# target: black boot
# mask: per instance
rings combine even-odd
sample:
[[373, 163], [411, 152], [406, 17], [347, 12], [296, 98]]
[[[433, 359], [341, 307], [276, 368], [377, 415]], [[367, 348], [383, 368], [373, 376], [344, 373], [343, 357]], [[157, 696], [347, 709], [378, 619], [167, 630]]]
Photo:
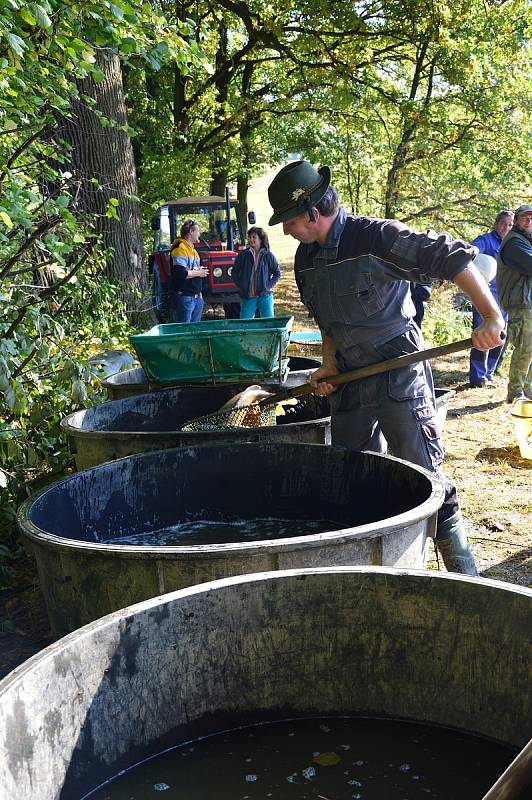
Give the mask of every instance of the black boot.
[[438, 526], [435, 542], [435, 546], [442, 557], [447, 571], [473, 576], [478, 576], [475, 560], [468, 543], [461, 512], [459, 511]]

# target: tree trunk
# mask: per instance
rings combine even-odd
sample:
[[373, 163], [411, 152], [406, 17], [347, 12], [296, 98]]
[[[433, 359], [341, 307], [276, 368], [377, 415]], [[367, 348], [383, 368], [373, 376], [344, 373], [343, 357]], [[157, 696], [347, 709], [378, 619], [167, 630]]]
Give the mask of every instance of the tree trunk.
[[[418, 127], [418, 116], [413, 118], [409, 107], [403, 118], [403, 126], [400, 140], [394, 153], [392, 164], [387, 175], [385, 195], [385, 218], [395, 218], [398, 210], [401, 188], [400, 184], [403, 172], [406, 166], [411, 143]], [[415, 102], [421, 82], [425, 65], [425, 61], [430, 41], [426, 40], [419, 46], [416, 58], [416, 65], [410, 88], [409, 99], [411, 103]], [[432, 79], [434, 63], [430, 74], [424, 102], [425, 108], [429, 105], [432, 92]]]
[[253, 65], [248, 63], [244, 67], [242, 78], [241, 94], [244, 101], [244, 106], [245, 110], [240, 128], [241, 158], [241, 166], [237, 178], [237, 196], [243, 225], [247, 231], [248, 195], [248, 189], [255, 164], [254, 161], [251, 142], [252, 136], [252, 128], [248, 109], [252, 108], [252, 102], [250, 96], [251, 83], [253, 72]]
[[[227, 102], [230, 78], [227, 69], [221, 68], [227, 63], [228, 55], [228, 30], [225, 22], [222, 18], [219, 22], [219, 39], [215, 65], [218, 76], [215, 82], [216, 94], [216, 100], [213, 110], [213, 117], [217, 125], [223, 130], [225, 115], [224, 107]], [[212, 164], [211, 194], [224, 196], [228, 178], [228, 173], [222, 148], [218, 147], [214, 150]]]
[[246, 232], [248, 223], [247, 217], [248, 211], [248, 194], [249, 180], [247, 176], [240, 174], [237, 179], [237, 197], [241, 216], [242, 224], [244, 227], [244, 233]]
[[225, 188], [227, 184], [227, 173], [225, 170], [221, 170], [212, 176], [211, 185], [211, 194], [217, 196], [225, 197]]
[[[127, 120], [120, 63], [118, 56], [98, 53], [97, 64], [105, 76], [98, 84], [90, 77], [77, 82], [81, 98], [86, 94], [96, 102], [92, 108], [81, 99], [72, 102], [70, 117], [63, 117], [60, 122], [59, 136], [70, 145], [71, 170], [80, 187], [77, 210], [90, 214], [94, 219], [95, 231], [102, 235], [105, 248], [110, 252], [106, 270], [108, 277], [119, 286], [128, 311], [138, 312], [149, 305], [146, 301], [148, 290], [140, 217], [138, 203], [127, 198], [137, 193], [137, 181], [131, 140], [126, 130]], [[117, 201], [116, 210], [118, 219], [107, 216], [113, 198]]]

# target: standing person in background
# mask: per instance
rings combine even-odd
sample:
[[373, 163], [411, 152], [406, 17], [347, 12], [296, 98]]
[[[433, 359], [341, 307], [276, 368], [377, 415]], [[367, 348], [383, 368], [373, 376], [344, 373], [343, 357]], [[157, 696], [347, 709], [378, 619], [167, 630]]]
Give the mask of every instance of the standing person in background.
[[198, 242], [200, 235], [199, 225], [193, 220], [189, 219], [182, 224], [179, 237], [174, 241], [171, 251], [172, 270], [171, 275], [170, 312], [171, 322], [195, 322], [201, 319], [204, 303], [202, 295], [203, 280], [208, 274], [208, 270], [200, 266], [200, 257], [194, 246]]
[[508, 314], [508, 342], [514, 346], [510, 364], [507, 402], [511, 403], [518, 399], [532, 399], [532, 205], [523, 205], [515, 210], [513, 227], [503, 239], [498, 255], [497, 288], [501, 304]]
[[269, 247], [269, 241], [266, 233], [261, 227], [253, 227], [248, 230], [248, 247], [237, 255], [232, 271], [232, 277], [239, 290], [240, 296], [240, 319], [253, 319], [258, 308], [261, 318], [274, 317], [273, 288], [280, 278], [280, 270], [277, 260]]
[[295, 161], [282, 168], [267, 189], [273, 212], [269, 225], [283, 223], [283, 232], [300, 242], [295, 257], [295, 274], [302, 301], [316, 321], [322, 333], [323, 364], [310, 378], [317, 396], [328, 396], [331, 407], [331, 434], [333, 444], [385, 454], [388, 445], [392, 453], [438, 474], [445, 488], [445, 499], [438, 512], [435, 543], [448, 571], [477, 576], [474, 557], [470, 549], [454, 483], [442, 470], [444, 455], [436, 413], [433, 381], [429, 363], [424, 361], [350, 383], [338, 389], [326, 379], [331, 376], [408, 353], [416, 353], [424, 348], [422, 334], [412, 318], [414, 310], [408, 282], [425, 283], [434, 278], [452, 280], [469, 295], [484, 317], [473, 337], [476, 347], [488, 349], [498, 344], [505, 324], [485, 282], [472, 263], [477, 251], [467, 243], [430, 231], [419, 234], [397, 220], [348, 215], [340, 206], [338, 192], [331, 184], [331, 168], [324, 166], [318, 171], [308, 161]]
[[411, 283], [410, 287], [412, 299], [416, 310], [414, 320], [421, 330], [421, 326], [425, 311], [425, 303], [429, 300], [432, 290], [432, 286], [429, 282], [428, 284]]
[[[502, 345], [485, 352], [472, 347], [470, 354], [469, 384], [471, 388], [494, 387], [493, 376], [500, 360], [504, 346]], [[503, 239], [510, 230], [513, 222], [513, 212], [509, 210], [503, 210], [498, 213], [495, 219], [495, 225], [493, 230], [482, 234], [475, 238], [470, 244], [478, 248], [479, 252], [490, 256], [496, 259]], [[497, 291], [496, 276], [489, 283], [490, 291], [500, 308]], [[473, 305], [473, 313], [472, 326], [474, 330], [478, 327], [482, 319], [476, 308]], [[508, 316], [500, 309], [506, 324]]]

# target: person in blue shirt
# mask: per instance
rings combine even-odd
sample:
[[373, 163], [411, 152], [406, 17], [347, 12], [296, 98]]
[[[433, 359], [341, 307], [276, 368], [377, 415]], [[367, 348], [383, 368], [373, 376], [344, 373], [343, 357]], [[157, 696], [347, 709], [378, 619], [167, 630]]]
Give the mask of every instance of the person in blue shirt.
[[415, 283], [410, 284], [411, 295], [416, 311], [414, 318], [415, 323], [421, 328], [423, 317], [424, 319], [425, 305], [431, 296], [432, 286], [430, 283], [425, 284]]
[[[471, 388], [479, 388], [484, 387], [489, 388], [494, 386], [493, 377], [502, 355], [503, 349], [503, 344], [488, 351], [482, 351], [475, 348], [470, 349], [470, 358], [469, 383]], [[513, 222], [513, 212], [509, 210], [502, 210], [496, 216], [494, 229], [480, 235], [470, 243], [478, 248], [479, 252], [497, 259], [502, 240], [511, 229]], [[472, 326], [474, 331], [480, 324], [482, 319], [476, 308], [473, 305], [473, 315]], [[488, 284], [495, 300], [500, 307], [497, 291], [495, 278]], [[507, 323], [507, 314], [501, 309], [505, 324]]]

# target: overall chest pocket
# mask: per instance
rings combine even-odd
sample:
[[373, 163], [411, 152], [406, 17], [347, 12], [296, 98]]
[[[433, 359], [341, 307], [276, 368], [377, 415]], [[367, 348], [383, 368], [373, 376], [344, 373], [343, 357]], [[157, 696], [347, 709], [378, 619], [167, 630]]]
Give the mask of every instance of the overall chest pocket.
[[384, 307], [384, 303], [377, 287], [372, 281], [370, 273], [355, 273], [349, 270], [339, 270], [338, 274], [334, 276], [334, 300], [337, 310], [339, 321], [356, 324], [362, 319], [372, 316], [382, 311]]

